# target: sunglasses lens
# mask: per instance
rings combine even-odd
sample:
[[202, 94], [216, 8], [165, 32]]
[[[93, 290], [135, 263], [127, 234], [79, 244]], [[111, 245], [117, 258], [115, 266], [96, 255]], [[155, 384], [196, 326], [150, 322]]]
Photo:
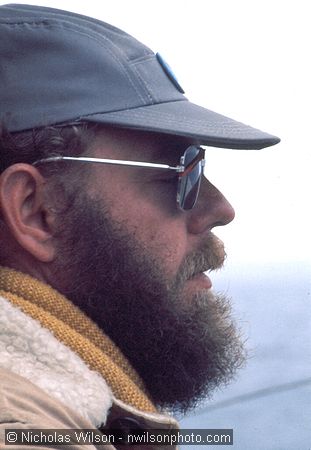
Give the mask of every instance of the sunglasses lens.
[[187, 210], [192, 209], [196, 202], [199, 192], [201, 180], [202, 170], [202, 166], [201, 162], [204, 157], [200, 157], [202, 154], [202, 149], [194, 146], [190, 146], [186, 151], [184, 155], [184, 163], [185, 171], [181, 175], [179, 181], [179, 204], [182, 209]]

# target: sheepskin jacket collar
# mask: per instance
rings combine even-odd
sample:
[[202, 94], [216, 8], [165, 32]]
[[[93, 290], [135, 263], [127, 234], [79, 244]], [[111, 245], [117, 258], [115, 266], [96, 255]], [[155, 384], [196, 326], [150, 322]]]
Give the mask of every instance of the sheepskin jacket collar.
[[157, 412], [149, 397], [141, 380], [120, 351], [101, 330], [70, 302], [50, 287], [26, 275], [7, 268], [0, 268], [0, 367], [24, 377], [50, 395], [78, 413], [95, 427], [103, 426], [107, 421], [107, 416], [113, 409], [122, 410], [127, 414], [151, 423], [158, 428], [178, 428], [177, 422], [169, 416]]

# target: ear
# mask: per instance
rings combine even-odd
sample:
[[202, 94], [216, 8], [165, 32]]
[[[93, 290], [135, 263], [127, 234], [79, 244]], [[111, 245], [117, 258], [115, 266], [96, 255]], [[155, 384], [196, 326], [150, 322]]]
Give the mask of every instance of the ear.
[[53, 260], [55, 255], [55, 249], [53, 243], [53, 229], [54, 217], [45, 200], [46, 183], [45, 179], [36, 168], [30, 165], [21, 163], [12, 165], [1, 174], [0, 181], [0, 201], [2, 216], [11, 234], [21, 247], [38, 260], [42, 262], [49, 262]]

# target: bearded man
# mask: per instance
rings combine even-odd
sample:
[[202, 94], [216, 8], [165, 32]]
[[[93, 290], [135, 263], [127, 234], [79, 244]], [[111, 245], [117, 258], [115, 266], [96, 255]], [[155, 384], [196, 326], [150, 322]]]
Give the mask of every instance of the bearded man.
[[38, 429], [127, 429], [144, 430], [177, 428], [177, 423], [166, 411], [184, 412], [193, 408], [216, 387], [228, 381], [243, 362], [243, 350], [238, 333], [230, 317], [228, 300], [213, 292], [211, 280], [205, 273], [222, 267], [225, 256], [223, 244], [212, 232], [213, 228], [228, 224], [234, 217], [234, 210], [221, 193], [203, 176], [204, 150], [200, 145], [238, 149], [258, 149], [279, 143], [278, 138], [232, 120], [190, 103], [163, 58], [120, 30], [97, 20], [55, 9], [23, 5], [0, 6], [1, 87], [0, 102], [1, 135], [0, 218], [1, 265], [0, 276], [0, 422], [2, 428]]

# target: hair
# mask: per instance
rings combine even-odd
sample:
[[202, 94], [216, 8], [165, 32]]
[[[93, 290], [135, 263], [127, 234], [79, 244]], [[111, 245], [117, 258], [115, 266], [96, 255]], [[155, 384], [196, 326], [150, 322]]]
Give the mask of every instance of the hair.
[[[0, 173], [10, 166], [16, 163], [25, 163], [32, 164], [36, 161], [49, 157], [62, 155], [75, 156], [80, 155], [88, 149], [95, 138], [98, 125], [94, 124], [90, 125], [86, 124], [70, 125], [52, 126], [14, 133], [10, 133], [4, 126], [0, 127]], [[48, 164], [42, 169], [46, 175], [55, 174], [55, 164]], [[57, 173], [62, 172], [62, 166], [66, 166], [66, 164], [57, 165]]]

